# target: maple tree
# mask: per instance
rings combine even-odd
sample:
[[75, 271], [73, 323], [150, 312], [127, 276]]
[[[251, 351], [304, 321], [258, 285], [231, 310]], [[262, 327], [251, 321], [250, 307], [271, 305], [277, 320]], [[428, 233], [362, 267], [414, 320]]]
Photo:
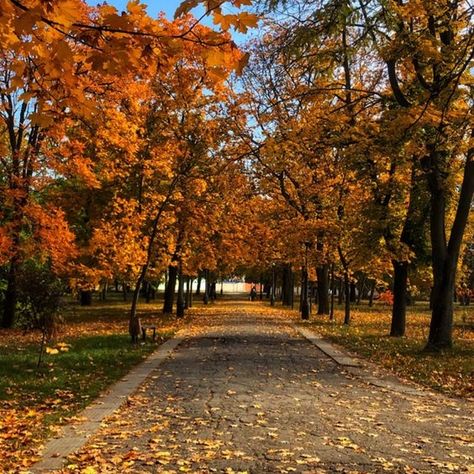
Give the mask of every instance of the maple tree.
[[[269, 167], [268, 174], [285, 179], [288, 165], [303, 167], [306, 157], [294, 153], [306, 142], [315, 148], [318, 162], [331, 159], [331, 153], [339, 154], [342, 165], [338, 173], [352, 173], [361, 187], [372, 191], [372, 196], [353, 197], [362, 204], [356, 219], [348, 224], [349, 242], [358, 256], [374, 254], [379, 276], [393, 267], [394, 301], [391, 334], [397, 337], [404, 334], [409, 269], [414, 278], [431, 250], [434, 280], [432, 324], [427, 348], [438, 349], [451, 346], [452, 305], [458, 257], [472, 196], [470, 88], [472, 53], [472, 29], [468, 27], [471, 11], [464, 1], [453, 6], [441, 1], [434, 5], [421, 2], [341, 2], [324, 1], [302, 6], [295, 1], [286, 14], [280, 12], [273, 15], [262, 42], [269, 52], [266, 69], [256, 69], [257, 85], [254, 89], [257, 125], [269, 124], [265, 146], [278, 139], [273, 155], [282, 162], [278, 167]], [[341, 205], [341, 197], [351, 192], [351, 184], [345, 189], [335, 186], [321, 193], [326, 197], [333, 194], [334, 199], [322, 215], [328, 228], [342, 224], [348, 217]], [[309, 182], [299, 182], [294, 178], [292, 194], [285, 189], [279, 190], [291, 207], [309, 189]], [[312, 107], [314, 116], [330, 122], [326, 136], [321, 133], [324, 125], [315, 130], [304, 123], [302, 109]], [[285, 116], [292, 113], [301, 130], [295, 143], [291, 141], [291, 151], [295, 157], [291, 162], [284, 147], [295, 126]], [[423, 223], [427, 214], [431, 215], [431, 241], [427, 246]], [[338, 251], [343, 272], [353, 274], [343, 251]], [[321, 165], [313, 163], [302, 175], [306, 178]], [[452, 226], [450, 242], [444, 236], [447, 225]], [[276, 8], [278, 2], [268, 2], [270, 12]], [[254, 150], [261, 151], [260, 144], [252, 143]], [[340, 247], [343, 241], [343, 233], [338, 236]]]
[[[35, 252], [51, 259], [55, 268], [74, 257], [74, 236], [69, 230], [61, 210], [50, 204], [40, 206], [36, 197], [52, 180], [53, 175], [88, 181], [91, 186], [97, 179], [94, 175], [97, 157], [84, 154], [84, 143], [77, 139], [71, 144], [65, 122], [97, 123], [97, 114], [105, 108], [104, 96], [113, 83], [132, 74], [142, 76], [155, 68], [165, 71], [177, 63], [182, 52], [191, 48], [197, 50], [210, 75], [221, 81], [229, 69], [242, 67], [246, 59], [237, 49], [228, 36], [200, 26], [197, 20], [184, 16], [192, 5], [183, 5], [173, 23], [161, 18], [153, 19], [147, 15], [145, 5], [130, 1], [125, 12], [120, 13], [113, 7], [104, 5], [93, 8], [78, 0], [51, 2], [38, 0], [34, 2], [3, 1], [0, 19], [0, 34], [2, 38], [2, 114], [5, 138], [2, 153], [2, 194], [6, 205], [2, 211], [2, 261], [8, 260], [9, 266], [5, 296], [3, 326], [10, 326], [13, 322], [17, 298], [16, 275], [22, 261], [26, 259], [23, 234], [29, 221], [34, 222], [36, 235], [29, 242], [41, 245], [44, 250]], [[257, 20], [255, 16], [234, 14], [231, 18], [215, 18], [216, 25], [222, 22], [225, 30], [232, 25], [243, 31]], [[51, 233], [64, 241], [48, 242], [46, 220], [58, 222], [50, 225]], [[209, 11], [219, 15], [221, 6], [208, 4]], [[70, 153], [59, 159], [54, 147]], [[110, 110], [109, 120], [117, 119]], [[127, 130], [129, 138], [133, 131]]]

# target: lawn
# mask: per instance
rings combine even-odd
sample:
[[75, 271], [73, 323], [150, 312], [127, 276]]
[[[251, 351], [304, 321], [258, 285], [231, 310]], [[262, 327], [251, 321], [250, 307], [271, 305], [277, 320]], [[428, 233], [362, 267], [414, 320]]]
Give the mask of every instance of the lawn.
[[408, 308], [406, 337], [400, 338], [389, 337], [391, 308], [380, 303], [371, 308], [366, 305], [356, 306], [352, 309], [350, 326], [343, 326], [343, 308], [337, 308], [335, 312], [335, 322], [330, 322], [327, 317], [313, 315], [307, 324], [326, 338], [393, 371], [402, 377], [412, 380], [451, 395], [470, 398], [474, 396], [474, 329], [472, 322], [474, 307], [457, 307], [455, 312], [454, 333], [454, 346], [452, 350], [436, 354], [423, 352], [428, 335], [430, 316], [429, 308], [424, 303]]
[[40, 334], [34, 331], [25, 333], [17, 329], [0, 331], [0, 457], [3, 461], [2, 468], [16, 473], [20, 465], [27, 467], [36, 457], [42, 441], [98, 396], [105, 388], [125, 375], [131, 368], [142, 360], [175, 332], [177, 325], [173, 318], [161, 316], [161, 303], [140, 304], [140, 313], [144, 321], [151, 322], [158, 326], [157, 341], [132, 346], [128, 333], [128, 317], [129, 303], [118, 301], [96, 302], [90, 307], [80, 307], [74, 304], [68, 304], [64, 311], [64, 321], [57, 339], [49, 344], [50, 349], [58, 349], [57, 353], [45, 355], [41, 367], [37, 369]]

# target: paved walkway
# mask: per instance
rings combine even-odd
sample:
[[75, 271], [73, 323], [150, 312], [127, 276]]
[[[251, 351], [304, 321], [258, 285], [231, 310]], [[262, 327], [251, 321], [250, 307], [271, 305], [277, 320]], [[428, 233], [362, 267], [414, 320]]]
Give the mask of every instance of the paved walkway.
[[283, 321], [259, 313], [259, 306], [247, 304], [238, 311], [218, 313], [209, 327], [181, 343], [169, 358], [164, 361], [121, 409], [111, 416], [98, 433], [71, 461], [70, 470], [79, 472], [86, 466], [95, 466], [98, 471], [117, 472], [237, 472], [260, 473], [296, 472], [301, 473], [335, 472], [356, 473], [390, 472], [411, 473], [469, 472], [468, 466], [474, 465], [474, 412], [472, 404], [451, 399], [374, 375], [370, 369], [341, 366]]

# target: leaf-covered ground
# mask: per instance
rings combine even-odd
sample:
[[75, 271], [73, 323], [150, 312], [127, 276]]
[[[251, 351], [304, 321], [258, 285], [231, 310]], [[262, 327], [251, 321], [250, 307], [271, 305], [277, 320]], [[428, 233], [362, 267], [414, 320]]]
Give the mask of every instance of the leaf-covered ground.
[[0, 458], [2, 462], [0, 470], [16, 472], [22, 467], [28, 467], [38, 456], [38, 450], [44, 438], [57, 430], [58, 426], [73, 419], [76, 413], [98, 396], [101, 391], [127, 373], [131, 367], [141, 361], [165, 339], [171, 336], [176, 328], [176, 323], [169, 319], [156, 319], [161, 307], [157, 304], [141, 305], [144, 320], [152, 321], [160, 327], [156, 343], [147, 342], [134, 348], [129, 342], [127, 319], [128, 303], [116, 302], [96, 303], [91, 307], [79, 307], [72, 305], [66, 309], [64, 322], [55, 341], [50, 343], [42, 365], [38, 371], [36, 367], [38, 357], [40, 334], [34, 331], [25, 333], [20, 330], [0, 330], [0, 429]]
[[474, 411], [472, 403], [453, 399], [410, 385], [395, 383], [381, 371], [361, 369], [355, 372], [342, 368], [295, 332], [281, 308], [274, 309], [250, 302], [226, 302], [199, 309], [189, 328], [189, 336], [129, 399], [125, 405], [103, 423], [100, 431], [78, 452], [69, 459], [63, 473], [143, 473], [147, 472], [242, 473], [325, 473], [344, 472], [349, 473], [397, 472], [401, 473], [470, 472], [474, 464]]
[[[375, 440], [385, 428], [378, 416], [364, 416], [365, 406], [390, 404], [396, 411], [398, 401], [387, 398], [387, 390], [365, 392], [356, 411], [332, 420], [330, 404], [341, 409], [353, 405], [353, 376], [345, 374], [340, 386], [333, 385], [334, 365], [300, 338], [288, 340], [288, 322], [298, 321], [298, 313], [278, 306], [241, 301], [194, 307], [189, 317], [178, 326], [173, 318], [163, 319], [159, 303], [140, 306], [143, 319], [160, 325], [159, 342], [184, 325], [191, 340], [177, 352], [178, 366], [163, 367], [149, 382], [162, 385], [158, 392], [148, 384], [129, 400], [126, 411], [111, 420], [110, 431], [104, 431], [86, 451], [71, 460], [69, 471], [94, 473], [106, 469], [110, 472], [174, 472], [207, 472], [200, 467], [209, 465], [209, 472], [260, 472], [258, 466], [285, 472], [320, 472], [331, 468], [319, 453], [336, 446], [336, 451], [371, 452], [371, 445], [360, 450], [363, 435]], [[134, 348], [130, 346], [127, 333], [128, 302], [95, 303], [91, 308], [69, 307], [59, 339], [50, 347], [59, 349], [57, 354], [47, 354], [42, 371], [37, 375], [35, 368], [39, 335], [13, 330], [0, 332], [0, 425], [0, 457], [4, 471], [17, 472], [37, 459], [38, 450], [44, 438], [64, 422], [75, 422], [74, 414], [93, 399], [105, 387], [119, 378], [157, 346], [150, 343]], [[462, 313], [456, 314], [455, 351], [438, 356], [419, 353], [427, 334], [428, 312], [423, 309], [408, 317], [408, 338], [394, 339], [386, 337], [389, 321], [389, 308], [379, 306], [370, 310], [354, 310], [351, 328], [341, 328], [342, 312], [336, 311], [336, 324], [313, 317], [310, 323], [317, 332], [409, 378], [465, 397], [472, 393], [473, 333]], [[441, 426], [445, 419], [458, 420], [459, 402], [436, 398], [410, 401], [409, 424], [421, 421], [419, 438], [401, 442], [401, 454], [417, 447], [433, 471], [455, 471], [474, 462], [463, 450], [474, 448], [471, 419], [471, 432], [461, 423], [455, 433], [441, 439], [443, 449], [455, 441], [461, 446], [461, 453], [454, 449], [443, 461], [425, 451], [438, 443], [437, 434], [423, 437], [421, 429], [430, 429], [430, 420]], [[300, 429], [284, 442], [266, 446], [267, 440], [279, 441], [287, 410], [313, 414], [308, 427]], [[314, 431], [314, 423], [338, 431], [330, 436], [321, 432], [318, 450], [307, 451], [298, 444], [304, 433]], [[376, 467], [393, 473], [395, 457], [379, 455], [365, 460], [371, 468], [354, 467], [354, 472], [369, 472]], [[218, 395], [227, 405], [207, 403], [200, 413], [195, 413], [195, 402], [200, 401], [195, 386]], [[250, 453], [232, 444], [233, 433], [241, 430], [251, 446]], [[242, 387], [247, 387], [247, 392], [260, 391], [257, 401], [238, 401]], [[320, 414], [314, 405], [305, 406], [305, 398], [330, 402]], [[251, 327], [242, 315], [258, 323], [251, 333], [242, 337], [238, 330]], [[440, 403], [449, 409], [449, 413], [432, 415], [432, 410]], [[229, 425], [226, 431], [213, 425], [213, 417]], [[274, 408], [262, 409], [262, 401], [271, 403], [281, 400]], [[256, 470], [251, 467], [258, 453], [262, 455]], [[62, 351], [59, 342], [69, 343], [68, 351]], [[265, 431], [244, 434], [250, 428]], [[192, 415], [184, 414], [191, 404]], [[297, 390], [307, 393], [301, 399]], [[187, 438], [176, 437], [182, 431]], [[406, 398], [399, 407], [406, 408]]]
[[[387, 368], [401, 376], [451, 395], [474, 398], [474, 307], [456, 307], [453, 338], [454, 336], [454, 346], [452, 350], [437, 354], [423, 352], [428, 334], [430, 313], [426, 305], [421, 304], [408, 309], [406, 337], [400, 338], [392, 338], [388, 336], [390, 329], [391, 307], [382, 305], [377, 305], [371, 308], [365, 305], [353, 308], [350, 327], [342, 326], [343, 312], [339, 307], [335, 312], [335, 322], [330, 322], [327, 317], [313, 315], [308, 325], [330, 340]], [[291, 316], [295, 317], [294, 311]]]

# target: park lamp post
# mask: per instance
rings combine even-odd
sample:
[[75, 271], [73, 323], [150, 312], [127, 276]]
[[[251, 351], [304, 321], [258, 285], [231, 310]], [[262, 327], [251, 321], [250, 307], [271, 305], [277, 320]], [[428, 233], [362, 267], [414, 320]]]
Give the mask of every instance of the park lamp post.
[[309, 241], [304, 242], [305, 248], [305, 252], [303, 274], [303, 286], [302, 291], [301, 312], [301, 316], [303, 320], [308, 320], [310, 315], [310, 306], [308, 298], [308, 251], [311, 244]]
[[271, 306], [274, 306], [275, 304], [275, 264], [273, 261], [272, 266], [272, 280], [271, 295], [270, 302]]

